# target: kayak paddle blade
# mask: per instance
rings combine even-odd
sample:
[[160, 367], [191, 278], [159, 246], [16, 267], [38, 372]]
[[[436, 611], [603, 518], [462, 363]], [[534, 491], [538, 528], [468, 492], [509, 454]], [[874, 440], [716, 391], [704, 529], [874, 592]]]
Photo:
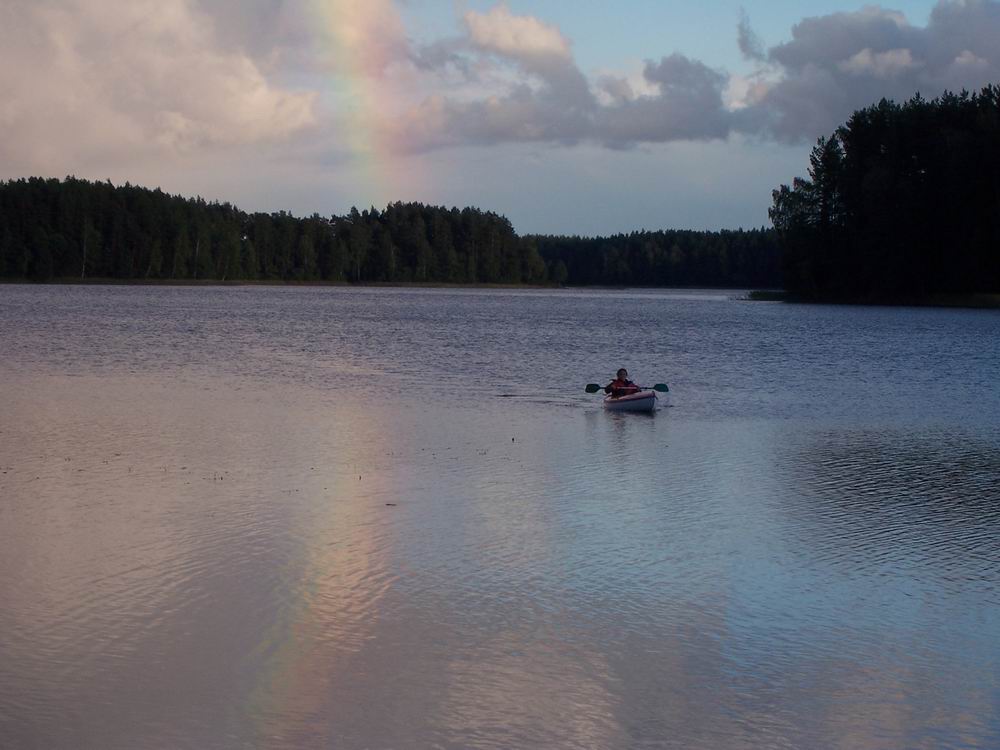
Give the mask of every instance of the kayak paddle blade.
[[663, 393], [669, 392], [669, 387], [665, 384], [661, 383], [659, 384], [655, 384], [652, 388], [652, 390], [657, 391]]
[[586, 385], [585, 391], [590, 394], [595, 393], [601, 390], [601, 386], [597, 384], [591, 383]]

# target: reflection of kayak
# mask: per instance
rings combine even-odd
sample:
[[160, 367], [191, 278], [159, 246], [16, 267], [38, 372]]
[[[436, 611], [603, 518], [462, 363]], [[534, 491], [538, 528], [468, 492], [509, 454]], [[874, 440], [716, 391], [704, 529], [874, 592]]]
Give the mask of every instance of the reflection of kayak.
[[649, 412], [655, 409], [657, 401], [656, 393], [652, 390], [647, 390], [615, 398], [609, 395], [604, 398], [604, 407], [609, 410], [617, 411], [636, 412]]

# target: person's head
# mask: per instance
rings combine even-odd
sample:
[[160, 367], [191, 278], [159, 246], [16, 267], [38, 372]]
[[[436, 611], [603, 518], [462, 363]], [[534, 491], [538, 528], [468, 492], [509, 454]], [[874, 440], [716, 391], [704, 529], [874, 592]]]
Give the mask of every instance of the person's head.
[[627, 380], [628, 376], [628, 371], [624, 368], [620, 368], [616, 374], [616, 379], [623, 381]]

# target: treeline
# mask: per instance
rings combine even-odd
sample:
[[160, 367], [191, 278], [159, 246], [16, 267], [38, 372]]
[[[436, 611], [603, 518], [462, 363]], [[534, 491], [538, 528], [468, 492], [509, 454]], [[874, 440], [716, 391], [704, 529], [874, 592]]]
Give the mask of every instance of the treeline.
[[392, 203], [383, 211], [354, 209], [347, 216], [297, 218], [285, 212], [248, 214], [230, 205], [172, 196], [163, 192], [127, 185], [121, 187], [71, 178], [63, 180], [32, 178], [0, 183], [0, 276], [32, 279], [73, 278], [331, 281], [373, 282], [386, 281], [438, 281], [462, 283], [537, 283], [545, 280], [547, 268], [530, 241], [519, 239], [506, 218], [476, 209], [445, 209], [413, 204]]
[[713, 232], [703, 231], [646, 231], [601, 238], [538, 236], [533, 238], [550, 271], [552, 281], [573, 285], [765, 287], [781, 287], [781, 257], [773, 231], [758, 229]]
[[406, 282], [613, 285], [775, 285], [780, 283], [778, 256], [772, 232], [644, 232], [599, 239], [572, 237], [518, 236], [506, 217], [472, 208], [447, 208], [395, 202], [384, 209], [352, 210], [345, 216], [297, 218], [285, 212], [248, 214], [230, 205], [183, 198], [127, 184], [120, 186], [71, 178], [63, 180], [32, 178], [0, 183], [0, 277], [37, 280], [72, 278]]
[[855, 113], [828, 138], [821, 138], [811, 153], [808, 179], [799, 179], [774, 191], [770, 213], [782, 250], [786, 289], [798, 298], [865, 301], [919, 301], [933, 296], [1000, 292], [1000, 88], [988, 86], [978, 93], [947, 94], [929, 102], [917, 96], [901, 105], [885, 100]]

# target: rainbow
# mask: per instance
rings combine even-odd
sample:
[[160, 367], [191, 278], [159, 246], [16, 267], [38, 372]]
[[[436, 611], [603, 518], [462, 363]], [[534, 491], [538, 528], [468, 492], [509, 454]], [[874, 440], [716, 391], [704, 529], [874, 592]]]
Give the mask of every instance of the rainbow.
[[331, 90], [337, 101], [338, 119], [343, 125], [342, 139], [349, 150], [361, 183], [351, 187], [357, 191], [360, 204], [382, 206], [399, 197], [400, 172], [395, 157], [399, 150], [385, 119], [398, 97], [385, 73], [405, 41], [405, 31], [398, 13], [390, 0], [312, 0], [310, 8], [318, 43], [327, 55], [333, 74], [330, 80]]
[[[353, 445], [348, 441], [334, 448], [341, 453], [339, 471], [309, 473], [302, 484], [302, 494], [315, 500], [297, 509], [289, 521], [293, 534], [300, 539], [305, 557], [290, 564], [279, 576], [287, 579], [287, 600], [251, 658], [260, 665], [246, 695], [257, 746], [307, 745], [317, 719], [333, 726], [347, 719], [337, 701], [338, 690], [349, 689], [353, 658], [375, 634], [380, 604], [394, 581], [388, 553], [383, 497], [392, 496], [399, 489], [387, 483], [389, 477], [369, 464], [371, 446], [380, 444], [385, 425], [375, 425], [365, 439]], [[357, 426], [370, 416], [350, 412], [345, 421]]]

